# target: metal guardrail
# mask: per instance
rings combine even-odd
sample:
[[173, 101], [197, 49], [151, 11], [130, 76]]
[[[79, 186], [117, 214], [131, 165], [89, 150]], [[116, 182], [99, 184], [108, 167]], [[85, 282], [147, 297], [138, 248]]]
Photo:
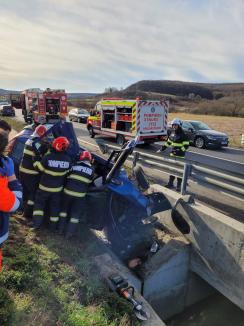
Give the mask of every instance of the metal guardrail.
[[[156, 168], [164, 173], [173, 175], [182, 178], [181, 194], [186, 194], [188, 181], [189, 179], [195, 181], [200, 185], [220, 191], [226, 192], [232, 196], [240, 199], [244, 199], [244, 164], [219, 158], [211, 157], [202, 154], [190, 152], [187, 152], [184, 160], [160, 155], [154, 155], [142, 152], [134, 151], [132, 155], [128, 158], [133, 162], [134, 167], [138, 163], [144, 166]], [[113, 150], [117, 150], [118, 146], [106, 145], [110, 153]]]

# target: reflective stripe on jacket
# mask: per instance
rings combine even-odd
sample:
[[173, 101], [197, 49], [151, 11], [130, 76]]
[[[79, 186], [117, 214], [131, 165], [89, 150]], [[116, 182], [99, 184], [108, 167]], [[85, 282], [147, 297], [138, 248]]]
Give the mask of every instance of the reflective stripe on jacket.
[[[8, 185], [9, 191], [13, 194], [6, 199], [8, 202], [5, 208], [8, 206], [9, 210], [4, 212], [0, 210], [0, 245], [8, 238], [9, 230], [8, 232], [9, 226], [9, 213], [15, 211], [21, 206], [22, 202], [22, 187], [18, 180], [14, 180], [10, 182], [8, 182]], [[4, 187], [2, 182], [0, 182], [0, 191], [2, 195], [4, 190], [6, 186], [6, 183]], [[4, 196], [0, 196], [0, 207], [3, 203], [3, 207], [4, 205], [3, 200], [4, 202]]]
[[168, 138], [168, 139], [163, 147], [172, 147], [170, 156], [183, 158], [185, 156], [185, 152], [189, 146], [189, 141], [186, 135], [182, 129], [181, 128], [177, 130], [178, 131], [172, 130], [171, 132]]
[[94, 170], [90, 163], [81, 161], [77, 161], [72, 167], [70, 174], [68, 175], [64, 191], [67, 194], [74, 197], [83, 197], [86, 195], [89, 185], [92, 181], [94, 174]]
[[34, 162], [39, 159], [44, 154], [47, 149], [45, 145], [40, 142], [38, 138], [31, 138], [26, 141], [23, 153], [23, 156], [20, 165], [20, 169], [19, 167], [20, 172], [27, 174], [32, 174], [32, 175], [40, 173], [34, 168], [33, 164]]
[[35, 168], [42, 172], [39, 187], [41, 190], [49, 192], [58, 192], [62, 191], [64, 183], [66, 176], [69, 171], [71, 167], [71, 158], [64, 152], [60, 152], [52, 151], [44, 156], [41, 162], [38, 161], [33, 164]]

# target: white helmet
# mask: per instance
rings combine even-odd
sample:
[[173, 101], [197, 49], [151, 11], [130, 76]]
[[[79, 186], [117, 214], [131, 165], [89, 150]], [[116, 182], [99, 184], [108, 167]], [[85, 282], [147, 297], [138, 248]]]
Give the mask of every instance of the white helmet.
[[171, 122], [172, 127], [173, 125], [177, 125], [181, 127], [182, 125], [182, 120], [178, 118], [174, 118]]

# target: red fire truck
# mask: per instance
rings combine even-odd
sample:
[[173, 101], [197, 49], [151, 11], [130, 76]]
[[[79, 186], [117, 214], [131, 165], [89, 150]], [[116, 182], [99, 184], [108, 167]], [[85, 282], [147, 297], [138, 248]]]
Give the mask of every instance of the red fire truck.
[[40, 89], [28, 89], [22, 92], [22, 93], [11, 98], [11, 105], [17, 108], [22, 108], [22, 112], [24, 116], [25, 121], [30, 123], [30, 122], [34, 121], [39, 123], [43, 123], [47, 122], [52, 123], [59, 119], [64, 119], [67, 115], [67, 95], [64, 90], [47, 88], [44, 92]]

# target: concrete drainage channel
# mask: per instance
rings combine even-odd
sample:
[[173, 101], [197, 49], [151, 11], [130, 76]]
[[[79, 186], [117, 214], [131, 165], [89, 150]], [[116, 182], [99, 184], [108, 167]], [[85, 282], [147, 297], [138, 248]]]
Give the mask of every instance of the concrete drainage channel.
[[[103, 278], [107, 281], [111, 274], [118, 273], [136, 288], [135, 297], [142, 302], [150, 312], [150, 317], [147, 321], [143, 321], [141, 325], [165, 325], [164, 321], [179, 313], [183, 312], [186, 308], [218, 291], [243, 310], [244, 308], [244, 224], [193, 201], [191, 197], [184, 197], [172, 191], [158, 185], [152, 185], [149, 192], [162, 191], [175, 208], [172, 221], [172, 211], [156, 214], [158, 221], [166, 231], [157, 231], [157, 237], [161, 248], [154, 254], [149, 256], [136, 272], [127, 268], [125, 264], [108, 249], [104, 255], [97, 256], [95, 260]], [[179, 229], [185, 234], [183, 236]]]

